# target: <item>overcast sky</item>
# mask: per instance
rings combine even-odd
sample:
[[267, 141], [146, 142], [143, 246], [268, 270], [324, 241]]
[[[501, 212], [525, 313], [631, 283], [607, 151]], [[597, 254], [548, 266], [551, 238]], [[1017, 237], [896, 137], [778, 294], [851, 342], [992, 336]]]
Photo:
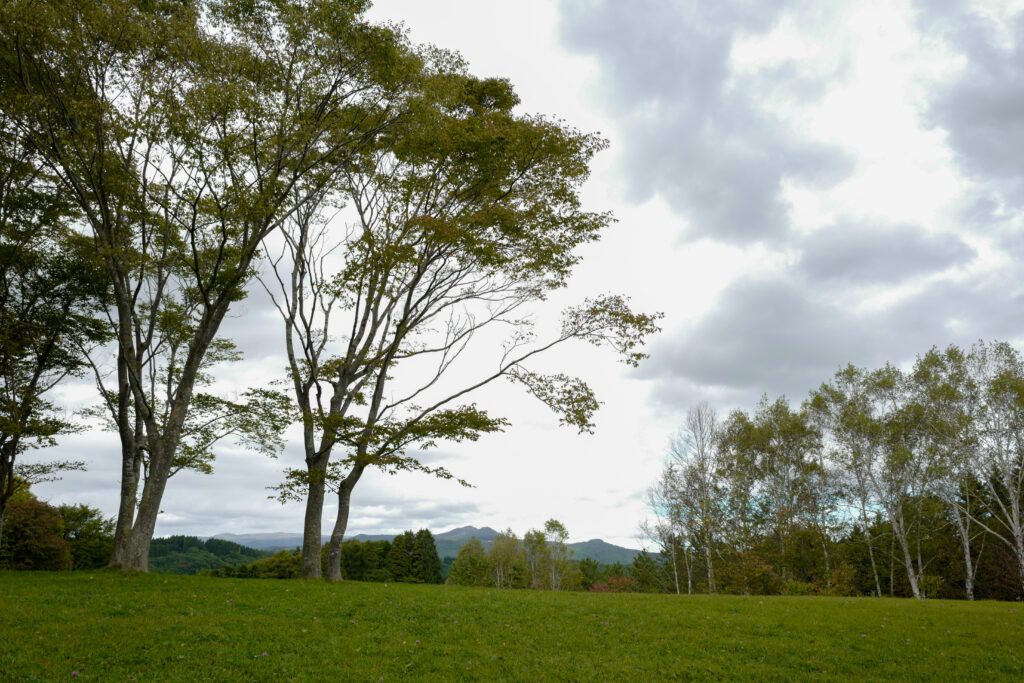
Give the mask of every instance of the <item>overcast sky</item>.
[[[1022, 210], [1024, 197], [1024, 1], [795, 0], [526, 0], [503, 4], [471, 0], [377, 0], [373, 19], [404, 22], [413, 40], [460, 51], [478, 76], [508, 76], [522, 98], [521, 112], [554, 116], [609, 138], [612, 147], [597, 159], [584, 194], [589, 210], [613, 210], [619, 221], [598, 244], [588, 246], [571, 286], [550, 302], [554, 308], [604, 291], [629, 294], [636, 309], [665, 312], [663, 328], [641, 369], [630, 370], [605, 353], [576, 348], [546, 360], [546, 366], [585, 376], [603, 402], [594, 435], [580, 436], [508, 384], [488, 389], [475, 400], [513, 423], [504, 434], [436, 450], [428, 456], [474, 484], [473, 490], [420, 475], [365, 475], [354, 493], [349, 534], [486, 525], [523, 532], [554, 516], [566, 525], [574, 542], [596, 537], [638, 547], [637, 525], [646, 516], [645, 492], [661, 467], [668, 439], [691, 404], [706, 399], [720, 410], [751, 409], [762, 394], [786, 396], [796, 403], [844, 364], [906, 363], [931, 347], [998, 339], [1019, 343], [1024, 327]], [[275, 461], [229, 446], [222, 449], [214, 476], [179, 474], [168, 485], [157, 535], [301, 531], [302, 506], [281, 506], [265, 497], [284, 467], [301, 467], [301, 447], [294, 433], [286, 453]], [[37, 489], [52, 502], [84, 502], [116, 514], [119, 452], [113, 436], [96, 431], [65, 439], [53, 455], [86, 459], [91, 469]], [[223, 372], [220, 386], [240, 387], [282, 375], [281, 328], [263, 297], [254, 293], [226, 328], [247, 352], [247, 360]], [[88, 386], [64, 391], [71, 406], [89, 399]], [[326, 506], [325, 529], [333, 522], [335, 507]]]

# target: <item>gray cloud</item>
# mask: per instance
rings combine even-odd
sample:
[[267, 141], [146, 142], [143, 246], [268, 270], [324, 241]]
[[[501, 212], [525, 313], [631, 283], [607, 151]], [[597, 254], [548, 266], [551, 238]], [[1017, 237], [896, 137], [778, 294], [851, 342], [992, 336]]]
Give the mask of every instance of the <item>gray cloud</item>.
[[926, 274], [967, 263], [976, 256], [976, 251], [957, 236], [948, 234], [934, 235], [918, 226], [903, 226], [844, 223], [817, 230], [803, 241], [797, 270], [812, 283], [831, 282], [845, 286], [895, 284]]
[[924, 113], [929, 122], [948, 131], [948, 141], [963, 171], [973, 179], [987, 183], [1006, 202], [1016, 208], [1024, 207], [1024, 166], [1021, 162], [1019, 151], [1024, 145], [1024, 12], [1018, 12], [1002, 26], [993, 19], [980, 14], [976, 5], [966, 2], [918, 0], [918, 23], [929, 35], [938, 36], [967, 59], [965, 69], [955, 80], [937, 89]]
[[632, 198], [638, 202], [659, 194], [690, 221], [691, 237], [711, 236], [727, 242], [774, 241], [788, 233], [788, 209], [780, 194], [783, 182], [790, 178], [814, 186], [830, 186], [850, 172], [851, 162], [839, 151], [802, 138], [758, 107], [762, 95], [781, 89], [791, 96], [811, 97], [821, 92], [822, 76], [807, 76], [793, 63], [739, 79], [729, 69], [730, 50], [737, 35], [767, 33], [797, 2], [632, 2], [563, 0], [560, 5], [563, 43], [578, 52], [596, 57], [602, 68], [602, 99], [624, 130], [622, 173]]
[[719, 304], [709, 314], [681, 332], [656, 344], [642, 375], [655, 380], [655, 398], [670, 410], [683, 409], [700, 399], [721, 406], [751, 407], [762, 393], [787, 396], [796, 403], [847, 363], [874, 368], [888, 361], [901, 364], [934, 346], [953, 344], [968, 346], [979, 338], [1012, 340], [1021, 333], [1020, 321], [1024, 319], [1024, 289], [1018, 285], [1024, 275], [1019, 267], [1012, 272], [995, 273], [964, 283], [945, 281], [880, 310], [854, 311], [791, 274], [740, 279], [722, 293]]

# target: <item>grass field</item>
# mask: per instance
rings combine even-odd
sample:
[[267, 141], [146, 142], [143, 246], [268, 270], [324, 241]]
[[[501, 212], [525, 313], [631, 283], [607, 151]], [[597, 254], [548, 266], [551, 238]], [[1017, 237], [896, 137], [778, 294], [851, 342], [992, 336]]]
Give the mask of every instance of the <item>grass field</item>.
[[557, 593], [391, 584], [219, 579], [161, 575], [123, 575], [103, 571], [90, 573], [0, 573], [0, 679], [7, 681], [101, 680], [106, 681], [492, 679], [533, 680], [662, 680], [711, 678], [892, 680], [905, 679], [1024, 680], [1024, 612], [1019, 604], [869, 599]]

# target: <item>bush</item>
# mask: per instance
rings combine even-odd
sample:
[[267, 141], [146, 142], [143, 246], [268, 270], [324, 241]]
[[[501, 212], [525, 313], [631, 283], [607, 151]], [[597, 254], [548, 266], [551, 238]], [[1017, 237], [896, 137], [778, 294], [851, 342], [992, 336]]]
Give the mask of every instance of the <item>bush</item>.
[[81, 503], [80, 505], [62, 505], [59, 509], [64, 525], [63, 536], [70, 546], [73, 569], [92, 569], [106, 566], [112, 553], [115, 522], [113, 518], [104, 518], [99, 510]]
[[64, 522], [59, 509], [34, 499], [28, 498], [9, 503], [4, 517], [2, 540], [0, 547], [0, 566], [21, 570], [67, 570], [72, 568], [71, 546], [64, 536]]
[[301, 570], [301, 553], [282, 550], [272, 556], [255, 562], [247, 566], [259, 578], [296, 578], [300, 576]]
[[603, 593], [612, 593], [633, 592], [637, 590], [637, 584], [632, 578], [625, 576], [612, 576], [605, 582], [600, 582], [592, 584], [590, 588], [590, 592]]

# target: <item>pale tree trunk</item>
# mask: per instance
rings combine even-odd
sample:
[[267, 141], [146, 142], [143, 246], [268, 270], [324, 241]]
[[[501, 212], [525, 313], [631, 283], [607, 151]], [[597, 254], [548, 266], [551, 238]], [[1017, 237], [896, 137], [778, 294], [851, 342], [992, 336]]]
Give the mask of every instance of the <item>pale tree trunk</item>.
[[676, 555], [676, 549], [673, 543], [671, 555], [673, 574], [675, 586], [675, 590], [677, 595], [681, 593], [680, 587], [678, 567], [678, 561]]
[[891, 537], [890, 548], [890, 597], [894, 597], [894, 588], [895, 566], [895, 556], [896, 538], [894, 532]]
[[364, 471], [364, 467], [356, 465], [340, 484], [338, 492], [338, 507], [336, 520], [331, 536], [328, 554], [327, 581], [338, 581], [342, 580], [341, 568], [342, 544], [349, 516], [351, 495], [353, 489]]
[[880, 584], [880, 580], [876, 563], [873, 551], [873, 544], [871, 535], [869, 529], [869, 524], [866, 512], [866, 508], [862, 499], [861, 503], [862, 521], [864, 525], [864, 533], [868, 548], [870, 561], [876, 588], [876, 596], [881, 598], [882, 594]]
[[954, 519], [957, 531], [960, 538], [964, 561], [965, 579], [965, 598], [970, 601], [974, 601], [974, 589], [976, 569], [970, 546], [970, 537], [969, 518], [966, 518], [961, 512], [958, 505], [954, 504], [951, 507], [954, 515]]
[[893, 530], [902, 552], [904, 564], [913, 597], [919, 600], [923, 599], [920, 589], [909, 544], [901, 516], [892, 515], [892, 524]]
[[824, 562], [824, 566], [827, 588], [831, 589], [832, 586], [830, 570], [830, 559], [828, 549], [827, 539], [823, 536], [822, 539], [822, 543]]
[[684, 548], [684, 553], [683, 553], [687, 579], [688, 595], [693, 595], [692, 569], [689, 553], [689, 548]]
[[705, 549], [706, 563], [708, 582], [708, 593], [716, 593], [716, 587], [714, 575], [713, 562], [711, 555], [712, 551], [709, 545]]

